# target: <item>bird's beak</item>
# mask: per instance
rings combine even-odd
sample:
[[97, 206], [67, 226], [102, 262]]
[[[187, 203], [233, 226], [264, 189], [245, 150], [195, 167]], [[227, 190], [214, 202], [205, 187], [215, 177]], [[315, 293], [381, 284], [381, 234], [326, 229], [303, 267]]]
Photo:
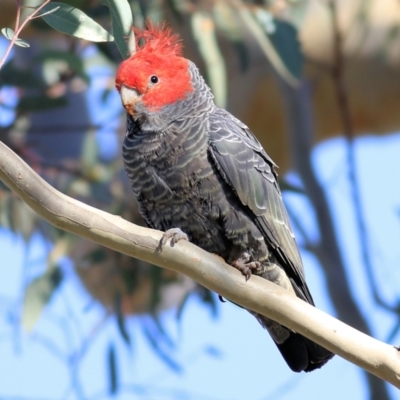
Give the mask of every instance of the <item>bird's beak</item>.
[[135, 113], [135, 105], [140, 98], [141, 97], [139, 93], [136, 89], [132, 89], [122, 85], [120, 91], [121, 100], [124, 107], [129, 114], [133, 116]]

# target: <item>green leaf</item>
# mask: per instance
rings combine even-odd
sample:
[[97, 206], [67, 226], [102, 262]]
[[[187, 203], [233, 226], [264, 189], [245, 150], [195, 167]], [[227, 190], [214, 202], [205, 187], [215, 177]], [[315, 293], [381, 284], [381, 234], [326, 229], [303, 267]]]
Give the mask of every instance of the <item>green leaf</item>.
[[266, 10], [264, 9], [259, 8], [255, 11], [255, 15], [260, 25], [263, 29], [265, 33], [270, 34], [268, 35], [273, 34], [276, 30], [276, 26], [274, 18], [272, 14]]
[[58, 10], [59, 8], [60, 10], [60, 6], [58, 6], [50, 10], [40, 14], [34, 16], [36, 17], [33, 18], [38, 18], [42, 17], [46, 15], [48, 15]]
[[200, 297], [202, 301], [210, 307], [212, 314], [212, 315], [215, 319], [218, 315], [218, 308], [213, 293], [209, 290], [205, 288], [203, 288], [203, 289], [200, 293]]
[[279, 188], [280, 186], [281, 191], [287, 191], [299, 194], [305, 195], [305, 192], [303, 188], [297, 185], [295, 185], [289, 182], [287, 179], [283, 178], [278, 178]]
[[[9, 40], [11, 41], [14, 37], [15, 36], [15, 32], [13, 29], [9, 28], [3, 28], [1, 31], [4, 36]], [[19, 38], [17, 38], [14, 43], [19, 46], [25, 48], [30, 47], [29, 43]]]
[[275, 20], [276, 30], [269, 35], [271, 42], [284, 64], [293, 76], [300, 80], [302, 75], [303, 63], [303, 57], [297, 35], [297, 31], [295, 27], [284, 21]]
[[[247, 8], [239, 8], [238, 14], [273, 67], [282, 78], [288, 83], [293, 86], [297, 86], [299, 83], [298, 74], [301, 69], [302, 59], [299, 61], [300, 48], [296, 38], [291, 37], [292, 43], [288, 44], [291, 52], [297, 46], [292, 58], [288, 59], [287, 54], [290, 52], [283, 49], [284, 43], [288, 41], [288, 37], [284, 40], [281, 33], [277, 34], [279, 27], [275, 19], [272, 23], [268, 23], [268, 17], [264, 14], [269, 13], [262, 9], [257, 9], [253, 15]], [[269, 36], [278, 35], [273, 39]], [[285, 56], [285, 62], [283, 59]]]
[[[113, 41], [114, 39], [111, 34], [110, 34], [96, 22], [79, 9], [63, 3], [52, 2], [43, 7], [42, 11], [46, 13], [42, 17], [45, 22], [53, 28], [63, 33], [93, 42], [100, 42]], [[54, 9], [54, 7], [60, 7], [50, 14], [46, 12]]]
[[180, 322], [181, 322], [184, 308], [185, 308], [185, 304], [186, 305], [191, 294], [191, 292], [188, 292], [184, 297], [181, 302], [178, 306], [176, 316], [177, 321]]
[[224, 60], [219, 48], [215, 32], [215, 27], [212, 18], [205, 13], [199, 12], [192, 13], [191, 22], [192, 30], [194, 37], [198, 44], [200, 53], [206, 65], [208, 81], [214, 95], [216, 104], [221, 107], [225, 107], [227, 99], [227, 78]]
[[50, 300], [62, 280], [62, 271], [58, 268], [53, 268], [41, 276], [33, 280], [26, 288], [24, 296], [23, 308], [21, 322], [22, 326], [27, 332], [31, 332], [38, 320], [43, 310]]
[[133, 34], [132, 28], [133, 24], [133, 20], [131, 8], [127, 0], [101, 0], [101, 3], [105, 5], [109, 8], [112, 21], [112, 25], [115, 42], [123, 59], [128, 59], [133, 49], [129, 49], [127, 38], [129, 41]]
[[181, 372], [182, 368], [180, 364], [176, 361], [164, 350], [162, 346], [162, 342], [157, 334], [150, 330], [146, 323], [141, 326], [144, 334], [152, 348], [159, 357], [172, 369], [177, 372]]
[[9, 40], [12, 40], [13, 36], [14, 38], [15, 32], [13, 29], [9, 28], [3, 28], [1, 31], [4, 36]]
[[125, 317], [122, 311], [122, 298], [121, 293], [117, 293], [115, 297], [115, 307], [117, 319], [117, 325], [120, 333], [125, 342], [129, 347], [131, 343], [131, 342], [129, 334], [126, 328], [125, 319]]
[[[266, 36], [269, 40], [280, 60], [291, 75], [296, 79], [300, 79], [302, 74], [303, 57], [300, 48], [300, 44], [297, 37], [297, 31], [294, 26], [284, 21], [277, 20], [266, 10], [259, 8], [255, 11], [255, 17]], [[273, 57], [272, 52], [269, 56]]]
[[117, 370], [116, 361], [116, 356], [114, 346], [113, 344], [110, 344], [108, 351], [108, 356], [109, 378], [109, 392], [112, 396], [113, 395], [117, 392], [118, 388]]

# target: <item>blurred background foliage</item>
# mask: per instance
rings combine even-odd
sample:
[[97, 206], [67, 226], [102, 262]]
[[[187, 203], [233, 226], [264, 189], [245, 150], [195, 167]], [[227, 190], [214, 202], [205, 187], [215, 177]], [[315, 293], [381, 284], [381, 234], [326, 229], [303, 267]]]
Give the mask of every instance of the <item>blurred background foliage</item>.
[[[399, 130], [400, 56], [400, 3], [395, 0], [277, 0], [251, 1], [229, 0], [130, 0], [134, 26], [142, 28], [148, 18], [155, 23], [166, 21], [184, 38], [184, 55], [195, 62], [211, 87], [218, 105], [225, 107], [250, 126], [280, 168], [281, 178], [289, 170], [297, 172], [303, 184], [296, 185], [282, 178], [281, 185], [284, 190], [306, 196], [314, 209], [320, 233], [320, 242], [304, 244], [320, 261], [325, 272], [330, 296], [339, 318], [368, 333], [368, 324], [354, 301], [333, 222], [329, 203], [310, 166], [311, 151], [316, 144], [335, 136], [345, 135], [349, 147], [348, 168], [352, 170], [352, 144], [356, 135], [374, 134], [385, 135]], [[114, 88], [114, 73], [119, 62], [128, 55], [128, 47], [123, 38], [128, 19], [115, 17], [127, 7], [123, 1], [72, 0], [63, 2], [81, 10], [91, 19], [77, 22], [71, 37], [57, 31], [63, 29], [53, 17], [65, 10], [65, 5], [55, 11], [56, 3], [50, 2], [43, 11], [50, 14], [28, 22], [0, 72], [0, 138], [50, 183], [65, 194], [139, 224], [143, 224], [122, 168], [120, 147], [124, 134], [125, 116]], [[27, 244], [38, 231], [51, 244], [46, 266], [24, 282], [18, 324], [30, 333], [49, 301], [60, 289], [64, 276], [60, 262], [67, 257], [73, 260], [77, 276], [91, 296], [104, 307], [107, 316], [113, 315], [122, 338], [129, 345], [131, 338], [125, 324], [126, 315], [149, 314], [152, 319], [152, 328], [145, 327], [146, 334], [156, 353], [174, 369], [173, 349], [166, 353], [158, 343], [170, 341], [157, 315], [163, 310], [177, 307], [179, 316], [189, 295], [196, 294], [215, 316], [218, 307], [214, 296], [187, 278], [127, 257], [55, 229], [44, 222], [0, 182], [0, 225], [22, 236]], [[371, 292], [379, 303], [393, 314], [394, 326], [388, 338], [395, 336], [399, 327], [399, 304], [386, 304], [374, 284], [371, 264], [367, 253], [364, 260], [370, 278]], [[0, 4], [0, 29], [14, 27], [18, 2], [3, 0]], [[389, 395], [383, 382], [367, 375], [370, 398], [387, 399]], [[117, 390], [114, 349], [107, 348], [112, 392]], [[360, 208], [356, 175], [350, 174], [355, 208]], [[360, 243], [366, 238], [361, 213], [358, 218]], [[42, 3], [27, 0], [22, 4], [32, 7]], [[5, 38], [12, 38], [12, 30], [2, 30]], [[301, 232], [297, 216], [291, 212], [294, 223]], [[34, 9], [24, 8], [21, 15], [26, 17]], [[81, 26], [91, 29], [77, 34]]]

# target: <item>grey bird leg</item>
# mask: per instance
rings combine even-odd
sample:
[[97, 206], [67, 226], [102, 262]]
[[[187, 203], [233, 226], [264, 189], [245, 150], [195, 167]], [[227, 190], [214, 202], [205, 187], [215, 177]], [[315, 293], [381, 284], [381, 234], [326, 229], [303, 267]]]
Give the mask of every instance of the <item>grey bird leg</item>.
[[157, 252], [161, 252], [168, 239], [170, 239], [170, 241], [171, 247], [175, 247], [174, 246], [178, 241], [183, 240], [189, 240], [187, 235], [179, 228], [172, 228], [164, 232], [164, 233], [157, 247]]
[[257, 270], [261, 268], [261, 263], [257, 261], [254, 261], [250, 262], [251, 257], [249, 253], [245, 252], [238, 258], [231, 263], [231, 267], [232, 266], [236, 268], [246, 277], [246, 281], [250, 278], [253, 270]]

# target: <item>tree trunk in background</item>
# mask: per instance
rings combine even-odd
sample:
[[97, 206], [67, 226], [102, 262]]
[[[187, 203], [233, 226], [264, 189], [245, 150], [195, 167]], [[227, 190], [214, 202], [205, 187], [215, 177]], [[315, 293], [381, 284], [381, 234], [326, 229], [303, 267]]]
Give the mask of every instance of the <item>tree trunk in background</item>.
[[[329, 295], [338, 314], [338, 318], [367, 334], [373, 336], [369, 327], [362, 315], [352, 295], [351, 288], [345, 272], [346, 268], [340, 250], [333, 224], [333, 219], [324, 190], [319, 183], [311, 162], [311, 156], [314, 140], [314, 132], [312, 108], [312, 100], [310, 94], [310, 88], [306, 80], [297, 88], [290, 87], [287, 83], [278, 78], [286, 114], [287, 126], [291, 148], [293, 163], [302, 180], [308, 197], [313, 206], [316, 215], [320, 236], [319, 248], [316, 255], [325, 273]], [[390, 398], [385, 382], [374, 376], [364, 371], [369, 389], [369, 399], [389, 400]]]

